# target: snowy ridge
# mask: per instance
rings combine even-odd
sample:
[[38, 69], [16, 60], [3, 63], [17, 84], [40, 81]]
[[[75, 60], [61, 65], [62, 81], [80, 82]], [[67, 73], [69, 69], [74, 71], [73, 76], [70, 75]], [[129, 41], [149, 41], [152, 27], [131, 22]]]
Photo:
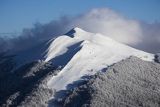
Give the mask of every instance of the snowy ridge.
[[154, 55], [152, 54], [141, 51], [128, 46], [117, 42], [106, 36], [99, 34], [90, 33], [83, 30], [79, 28], [75, 28], [70, 31], [64, 35], [61, 36], [57, 38], [52, 42], [47, 50], [47, 54], [45, 56], [45, 60], [46, 62], [51, 61], [56, 65], [63, 66], [65, 66], [64, 67], [57, 76], [53, 76], [51, 80], [48, 82], [48, 86], [53, 89], [57, 91], [65, 89], [67, 85], [75, 81], [80, 79], [83, 76], [88, 75], [92, 75], [106, 67], [111, 65], [114, 63], [118, 62], [131, 56], [136, 56], [142, 59], [147, 61], [151, 61], [154, 59]]

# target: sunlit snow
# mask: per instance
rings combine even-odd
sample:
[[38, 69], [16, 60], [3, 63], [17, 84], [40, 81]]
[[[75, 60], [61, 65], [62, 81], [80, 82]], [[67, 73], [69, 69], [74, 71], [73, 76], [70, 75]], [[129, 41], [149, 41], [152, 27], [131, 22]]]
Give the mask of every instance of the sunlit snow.
[[[115, 41], [108, 37], [104, 36], [100, 34], [96, 34], [87, 32], [79, 28], [74, 28], [68, 33], [59, 37], [54, 40], [53, 41], [49, 47], [46, 54], [45, 59], [46, 62], [51, 61], [53, 61], [54, 64], [58, 64], [60, 66], [64, 66], [64, 67], [57, 76], [53, 76], [51, 80], [47, 83], [49, 87], [58, 91], [66, 88], [67, 85], [75, 81], [79, 80], [82, 76], [95, 74], [97, 72], [123, 59], [125, 59], [129, 57], [130, 56], [136, 56], [142, 59], [147, 61], [151, 61], [154, 59], [154, 55], [152, 54], [141, 51]], [[57, 60], [60, 63], [56, 63]], [[69, 58], [66, 57], [68, 56]]]

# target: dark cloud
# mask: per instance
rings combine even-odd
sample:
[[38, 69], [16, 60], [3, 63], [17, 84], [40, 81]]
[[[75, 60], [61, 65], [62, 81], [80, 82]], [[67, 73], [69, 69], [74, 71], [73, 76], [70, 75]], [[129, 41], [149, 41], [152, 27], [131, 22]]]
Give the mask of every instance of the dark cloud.
[[160, 47], [159, 49], [160, 43], [160, 23], [156, 22], [151, 24], [148, 24], [148, 23], [135, 20], [128, 19], [114, 11], [106, 8], [102, 8], [100, 9], [94, 9], [83, 14], [74, 17], [70, 17], [66, 16], [62, 17], [58, 20], [51, 21], [50, 23], [44, 24], [39, 23], [35, 23], [33, 28], [28, 29], [24, 29], [22, 34], [18, 37], [10, 39], [6, 38], [0, 38], [0, 51], [12, 50], [17, 51], [27, 49], [31, 47], [35, 46], [42, 42], [63, 34], [67, 32], [69, 30], [74, 27], [79, 27], [87, 31], [93, 32], [96, 33], [101, 33], [114, 39], [120, 42], [130, 45], [134, 47], [145, 51], [154, 53], [159, 52], [160, 52]]

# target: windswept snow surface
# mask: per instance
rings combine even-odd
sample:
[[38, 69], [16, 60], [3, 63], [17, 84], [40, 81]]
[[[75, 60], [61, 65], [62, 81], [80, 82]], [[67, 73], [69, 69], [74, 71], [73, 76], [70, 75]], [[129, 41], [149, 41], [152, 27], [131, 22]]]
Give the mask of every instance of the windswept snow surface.
[[128, 46], [117, 42], [106, 36], [104, 36], [100, 34], [95, 34], [87, 32], [79, 28], [75, 28], [71, 30], [71, 31], [64, 35], [59, 37], [54, 40], [53, 41], [49, 47], [46, 54], [45, 59], [46, 62], [51, 61], [56, 65], [56, 64], [60, 66], [64, 66], [64, 67], [57, 76], [53, 76], [52, 79], [49, 80], [48, 85], [51, 88], [56, 90], [57, 91], [65, 89], [67, 85], [72, 83], [75, 81], [80, 80], [82, 76], [88, 75], [92, 75], [101, 70], [123, 59], [125, 59], [129, 57], [130, 56], [136, 56], [142, 59], [147, 61], [151, 61], [154, 59], [154, 55], [152, 54], [141, 51]]

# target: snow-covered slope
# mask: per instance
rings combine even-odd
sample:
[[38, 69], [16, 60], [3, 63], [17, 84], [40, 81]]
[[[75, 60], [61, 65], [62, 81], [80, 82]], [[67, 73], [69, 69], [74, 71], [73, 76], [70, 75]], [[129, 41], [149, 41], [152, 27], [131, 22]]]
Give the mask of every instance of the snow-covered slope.
[[57, 76], [53, 76], [51, 80], [48, 82], [48, 86], [58, 91], [59, 90], [66, 89], [66, 86], [71, 83], [78, 80], [82, 77], [86, 75], [91, 75], [106, 68], [106, 67], [111, 65], [123, 59], [125, 59], [129, 57], [130, 56], [136, 56], [142, 59], [147, 61], [151, 61], [154, 59], [154, 55], [152, 54], [141, 51], [115, 41], [108, 37], [100, 34], [95, 34], [87, 32], [79, 28], [74, 28], [69, 32], [53, 40], [50, 45], [46, 52], [45, 59], [46, 62], [51, 61], [56, 65], [59, 66], [65, 66]]

